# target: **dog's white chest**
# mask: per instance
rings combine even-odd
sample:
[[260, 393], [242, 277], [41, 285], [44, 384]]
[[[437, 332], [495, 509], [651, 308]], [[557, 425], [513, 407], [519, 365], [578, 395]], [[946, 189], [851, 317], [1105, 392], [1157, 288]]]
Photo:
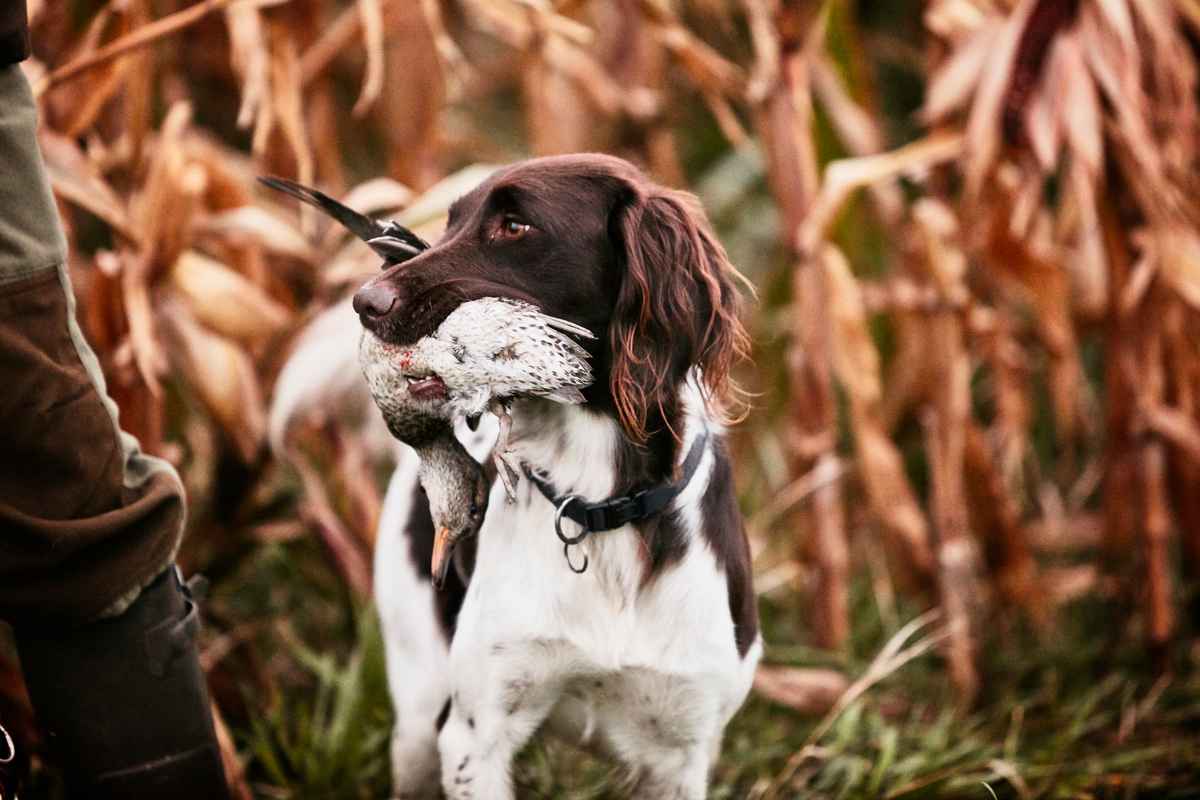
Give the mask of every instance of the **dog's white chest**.
[[[451, 700], [447, 721], [439, 737], [444, 784], [455, 798], [482, 797], [504, 783], [508, 760], [542, 723], [568, 740], [592, 747], [626, 764], [639, 778], [642, 796], [702, 796], [708, 767], [723, 729], [748, 692], [760, 646], [738, 653], [725, 573], [700, 533], [700, 503], [716, 458], [707, 452], [670, 512], [688, 545], [678, 557], [650, 573], [646, 542], [635, 527], [592, 533], [569, 554], [575, 566], [587, 559], [588, 569], [579, 575], [570, 568], [554, 529], [554, 506], [528, 481], [521, 481], [515, 502], [507, 503], [502, 487], [493, 487], [488, 514], [480, 533], [473, 574], [459, 615], [449, 657]], [[514, 412], [517, 451], [526, 461], [543, 468], [558, 491], [576, 492], [592, 502], [612, 495], [614, 484], [614, 424], [575, 408], [556, 407], [548, 416]], [[696, 422], [684, 434], [687, 443], [705, 426]]]

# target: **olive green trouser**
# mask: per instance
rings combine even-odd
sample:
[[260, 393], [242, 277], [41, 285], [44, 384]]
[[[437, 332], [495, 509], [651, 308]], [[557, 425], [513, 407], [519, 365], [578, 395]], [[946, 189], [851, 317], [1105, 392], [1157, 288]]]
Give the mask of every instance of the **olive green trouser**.
[[0, 67], [0, 618], [15, 625], [74, 624], [121, 612], [175, 558], [186, 514], [182, 486], [170, 464], [142, 453], [135, 438], [119, 430], [116, 404], [108, 397], [99, 363], [76, 322], [74, 298], [66, 269], [66, 244], [36, 141], [36, 111], [28, 83], [18, 66]]

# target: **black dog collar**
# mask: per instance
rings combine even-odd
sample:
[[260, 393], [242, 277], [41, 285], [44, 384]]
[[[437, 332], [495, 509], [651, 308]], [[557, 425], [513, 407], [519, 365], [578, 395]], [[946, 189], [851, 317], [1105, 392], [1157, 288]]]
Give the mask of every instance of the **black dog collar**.
[[[663, 511], [689, 484], [697, 469], [706, 448], [708, 434], [705, 430], [696, 437], [683, 464], [681, 477], [677, 482], [663, 484], [627, 495], [614, 497], [595, 503], [587, 503], [579, 494], [558, 495], [553, 485], [526, 464], [522, 466], [526, 476], [555, 508], [555, 532], [564, 545], [564, 555], [570, 568], [577, 573], [585, 572], [589, 563], [586, 554], [582, 566], [576, 568], [569, 557], [569, 547], [580, 543], [591, 533], [613, 530], [651, 517]], [[562, 530], [561, 524], [564, 517], [581, 526], [581, 530], [576, 536], [567, 536]]]

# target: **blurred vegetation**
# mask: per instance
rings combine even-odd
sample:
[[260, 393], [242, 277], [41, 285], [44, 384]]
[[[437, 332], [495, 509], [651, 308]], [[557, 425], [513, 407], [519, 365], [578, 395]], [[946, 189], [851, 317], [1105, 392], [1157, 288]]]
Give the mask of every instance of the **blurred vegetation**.
[[[1197, 81], [1200, 5], [1191, 0], [207, 0], [30, 0], [35, 58], [25, 65], [40, 100], [43, 147], [67, 226], [82, 323], [100, 354], [125, 427], [180, 467], [192, 501], [185, 565], [212, 578], [204, 657], [226, 738], [231, 777], [244, 797], [386, 797], [390, 715], [378, 628], [369, 604], [371, 550], [390, 448], [334, 406], [287, 430], [271, 431], [268, 404], [285, 357], [309, 322], [378, 268], [370, 252], [306, 212], [256, 191], [255, 174], [286, 174], [436, 238], [447, 204], [495, 164], [543, 153], [598, 149], [631, 158], [663, 182], [698, 193], [733, 259], [760, 290], [750, 321], [757, 351], [744, 376], [757, 393], [754, 414], [734, 433], [740, 494], [752, 537], [767, 649], [756, 692], [728, 730], [711, 797], [1190, 797], [1200, 782], [1200, 681], [1194, 580], [1200, 564], [1200, 263]], [[522, 797], [620, 797], [622, 775], [559, 742], [535, 740], [517, 766]], [[57, 796], [53, 766], [40, 766], [27, 797]], [[358, 376], [327, 375], [314, 363], [311, 381], [344, 384]], [[4, 702], [19, 694], [6, 667]]]

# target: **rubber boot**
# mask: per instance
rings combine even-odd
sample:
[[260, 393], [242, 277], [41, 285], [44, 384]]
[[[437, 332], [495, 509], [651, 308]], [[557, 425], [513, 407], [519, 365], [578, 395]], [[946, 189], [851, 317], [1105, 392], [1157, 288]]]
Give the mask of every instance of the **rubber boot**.
[[213, 725], [207, 688], [198, 661], [195, 637], [199, 624], [197, 604], [174, 566], [149, 585], [123, 614], [68, 630], [16, 630], [18, 651], [33, 707], [51, 749], [65, 769], [69, 796], [97, 800], [126, 800], [162, 797], [177, 800], [228, 800], [229, 794]]

